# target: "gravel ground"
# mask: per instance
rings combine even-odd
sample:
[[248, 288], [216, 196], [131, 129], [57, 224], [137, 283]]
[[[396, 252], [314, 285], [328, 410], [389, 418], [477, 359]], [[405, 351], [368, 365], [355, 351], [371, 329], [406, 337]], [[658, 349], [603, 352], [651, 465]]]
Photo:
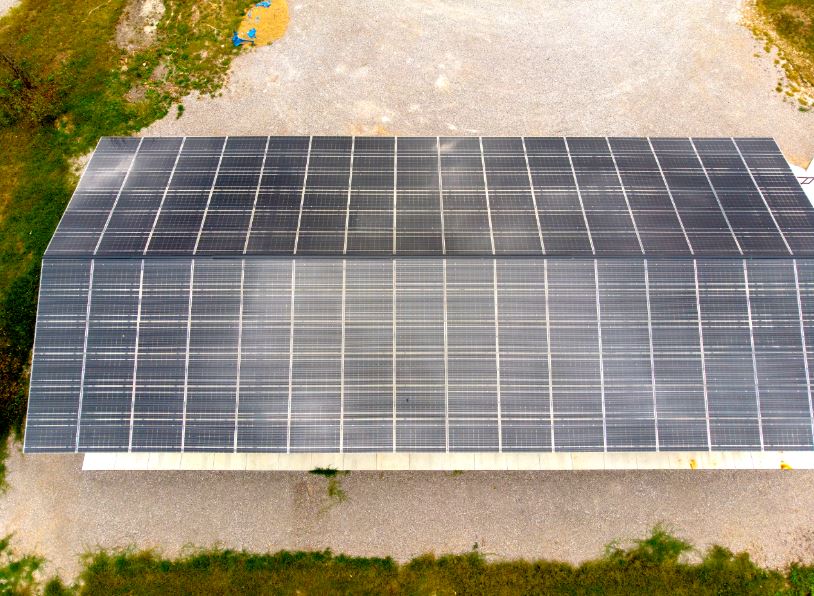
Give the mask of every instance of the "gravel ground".
[[[425, 134], [774, 135], [790, 158], [805, 164], [814, 153], [814, 117], [783, 103], [774, 89], [778, 75], [770, 58], [739, 24], [738, 2], [730, 0], [627, 1], [401, 2], [293, 0], [289, 32], [275, 45], [245, 53], [236, 61], [230, 83], [219, 98], [188, 100], [181, 120], [172, 114], [143, 132], [147, 134]], [[26, 456], [15, 452], [9, 460], [10, 493], [0, 499], [0, 533], [15, 531], [18, 547], [39, 551], [68, 577], [77, 571], [77, 556], [86, 548], [121, 546], [158, 547], [171, 555], [191, 544], [254, 549], [325, 548], [361, 555], [391, 555], [403, 559], [426, 551], [451, 552], [468, 550], [476, 541], [484, 551], [499, 557], [547, 557], [577, 561], [597, 555], [610, 539], [639, 537], [660, 520], [700, 547], [714, 542], [753, 553], [758, 562], [779, 567], [794, 559], [814, 557], [814, 472], [625, 472], [352, 474], [341, 481], [350, 499], [338, 504], [327, 499], [325, 479], [290, 473], [81, 473], [79, 456]]]
[[230, 83], [218, 99], [186, 100], [184, 117], [177, 120], [174, 113], [143, 132], [162, 135], [284, 134], [529, 135], [775, 135], [787, 156], [805, 166], [814, 154], [814, 112], [801, 113], [774, 90], [779, 74], [769, 57], [741, 24], [738, 0], [629, 0], [625, 2], [550, 0], [479, 1], [433, 0], [399, 2], [292, 0], [290, 28], [284, 38], [271, 46], [244, 53], [235, 63]]
[[477, 542], [482, 551], [496, 558], [543, 557], [577, 562], [598, 555], [610, 540], [643, 537], [654, 524], [662, 521], [701, 548], [717, 542], [736, 550], [748, 549], [760, 563], [776, 566], [814, 556], [814, 472], [517, 472], [415, 473], [351, 473], [340, 480], [348, 499], [341, 503], [327, 497], [327, 480], [304, 473], [228, 472], [81, 472], [81, 456], [25, 456], [15, 452], [10, 461], [10, 491], [0, 502], [0, 524], [5, 532], [14, 530], [17, 547], [42, 552], [66, 578], [77, 572], [77, 557], [85, 548], [124, 546], [155, 547], [172, 556], [190, 545], [216, 545], [260, 551], [284, 549], [330, 549], [356, 555], [391, 555], [401, 560], [429, 551], [439, 553], [468, 551]]

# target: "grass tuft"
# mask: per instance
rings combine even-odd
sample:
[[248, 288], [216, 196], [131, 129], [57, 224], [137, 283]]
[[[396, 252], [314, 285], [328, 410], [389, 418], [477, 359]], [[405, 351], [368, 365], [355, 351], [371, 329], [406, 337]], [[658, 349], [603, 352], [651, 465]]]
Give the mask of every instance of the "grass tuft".
[[330, 467], [318, 467], [313, 469], [308, 473], [315, 475], [322, 476], [326, 478], [332, 478], [336, 477], [339, 473], [337, 469]]

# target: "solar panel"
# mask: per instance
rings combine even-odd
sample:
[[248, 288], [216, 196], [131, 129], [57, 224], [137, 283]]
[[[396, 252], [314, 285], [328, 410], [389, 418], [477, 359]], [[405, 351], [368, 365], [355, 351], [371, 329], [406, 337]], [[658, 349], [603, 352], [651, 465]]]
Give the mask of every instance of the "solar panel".
[[811, 384], [814, 347], [814, 214], [772, 139], [546, 138], [188, 137], [101, 140], [44, 257], [25, 442], [25, 451], [154, 451], [297, 452], [786, 450], [814, 448]]
[[814, 212], [772, 139], [497, 138], [259, 137], [192, 138], [104, 139], [94, 154], [48, 250], [48, 256], [233, 255], [336, 255], [611, 256], [804, 256], [814, 254]]

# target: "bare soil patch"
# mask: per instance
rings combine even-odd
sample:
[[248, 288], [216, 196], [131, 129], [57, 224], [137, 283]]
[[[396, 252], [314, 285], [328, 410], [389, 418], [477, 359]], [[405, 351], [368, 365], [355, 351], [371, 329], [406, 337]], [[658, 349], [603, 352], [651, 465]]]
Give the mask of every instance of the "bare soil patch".
[[125, 10], [117, 26], [115, 39], [118, 46], [129, 52], [133, 52], [145, 49], [153, 44], [156, 37], [158, 24], [166, 11], [162, 0], [132, 0]]

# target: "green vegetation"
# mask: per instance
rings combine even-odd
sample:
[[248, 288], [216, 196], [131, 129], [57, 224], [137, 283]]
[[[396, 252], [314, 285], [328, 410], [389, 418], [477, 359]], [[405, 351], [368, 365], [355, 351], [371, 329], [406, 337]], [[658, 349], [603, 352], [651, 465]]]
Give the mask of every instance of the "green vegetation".
[[325, 468], [318, 467], [313, 469], [309, 472], [310, 474], [322, 476], [326, 478], [332, 478], [336, 477], [339, 473], [337, 469], [329, 467]]
[[768, 52], [775, 45], [779, 51], [779, 58], [776, 62], [785, 71], [785, 80], [779, 82], [778, 91], [796, 102], [804, 112], [814, 104], [814, 0], [756, 0], [755, 5], [757, 12], [753, 30], [758, 37], [764, 40]]
[[25, 595], [37, 593], [37, 583], [34, 575], [41, 569], [43, 559], [30, 555], [18, 557], [10, 547], [10, 535], [0, 540], [0, 595]]
[[308, 472], [311, 474], [321, 476], [328, 480], [327, 487], [327, 493], [329, 498], [336, 503], [341, 503], [346, 501], [348, 497], [341, 485], [341, 477], [349, 473], [345, 471], [340, 471], [334, 468], [329, 467], [325, 468], [318, 467]]
[[438, 557], [430, 554], [418, 557], [403, 565], [388, 558], [365, 558], [334, 555], [330, 552], [282, 552], [264, 555], [224, 550], [209, 550], [172, 560], [165, 559], [153, 552], [99, 552], [86, 555], [83, 570], [75, 585], [65, 586], [56, 578], [46, 585], [44, 593], [94, 595], [141, 594], [162, 596], [166, 594], [513, 594], [692, 594], [772, 594], [790, 596], [810, 595], [814, 589], [814, 567], [793, 565], [785, 573], [761, 568], [753, 563], [747, 553], [735, 554], [721, 547], [713, 547], [694, 564], [686, 561], [692, 547], [657, 527], [648, 539], [635, 542], [629, 549], [611, 544], [602, 557], [576, 566], [567, 563], [547, 561], [488, 561], [478, 552]]
[[[0, 446], [4, 450], [9, 432], [20, 430], [26, 407], [27, 369], [32, 345], [41, 257], [76, 184], [75, 160], [91, 150], [102, 135], [129, 135], [166, 114], [179, 98], [193, 89], [212, 94], [219, 88], [233, 56], [238, 52], [227, 39], [250, 3], [246, 0], [215, 0], [204, 2], [164, 1], [166, 9], [157, 29], [155, 42], [149, 47], [129, 53], [115, 45], [117, 26], [128, 0], [25, 0], [0, 21]], [[4, 476], [0, 463], [0, 484]]]

